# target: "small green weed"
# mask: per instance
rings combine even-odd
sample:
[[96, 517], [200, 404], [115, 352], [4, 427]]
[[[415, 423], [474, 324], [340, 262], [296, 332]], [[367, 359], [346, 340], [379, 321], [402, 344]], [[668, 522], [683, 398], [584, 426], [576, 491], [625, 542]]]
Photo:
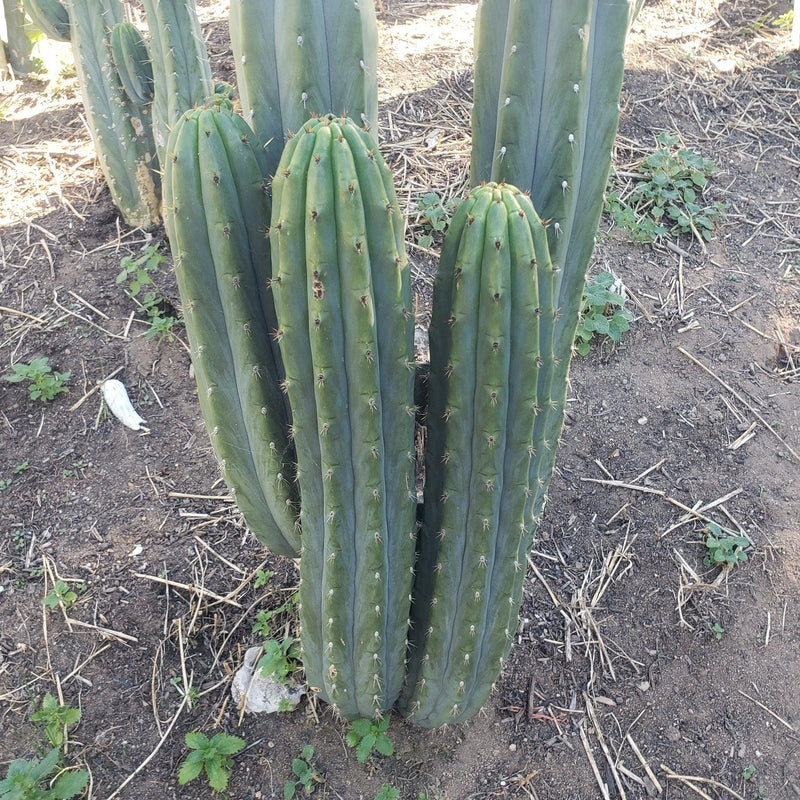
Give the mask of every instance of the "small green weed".
[[586, 356], [590, 350], [590, 343], [596, 334], [608, 336], [614, 343], [619, 342], [622, 334], [629, 329], [629, 325], [633, 318], [632, 312], [625, 308], [624, 290], [615, 275], [607, 270], [587, 280], [584, 290], [578, 326], [576, 332], [575, 346], [578, 353]]
[[71, 372], [54, 372], [49, 365], [47, 357], [33, 359], [30, 363], [17, 363], [12, 366], [13, 374], [5, 376], [5, 380], [12, 383], [27, 381], [30, 398], [34, 400], [51, 401], [60, 393], [65, 393], [69, 390], [66, 384], [71, 376]]
[[270, 677], [274, 680], [284, 684], [288, 682], [290, 675], [300, 667], [299, 652], [299, 640], [288, 637], [280, 641], [273, 639], [267, 639], [263, 645], [263, 654], [259, 660], [257, 667], [260, 675], [264, 677]]
[[274, 571], [257, 569], [255, 575], [254, 584], [254, 588], [258, 589], [266, 585], [275, 575]]
[[[66, 612], [75, 602], [78, 596], [75, 590], [71, 589], [69, 585], [64, 581], [59, 579], [55, 581], [53, 586], [46, 595], [43, 600], [43, 604], [51, 609], [61, 605]], [[74, 584], [75, 589], [81, 592], [85, 590], [85, 584]]]
[[159, 251], [158, 245], [152, 245], [145, 248], [139, 257], [126, 256], [121, 262], [121, 270], [116, 278], [116, 283], [120, 284], [127, 281], [127, 293], [146, 315], [150, 326], [146, 333], [147, 339], [158, 336], [159, 340], [171, 332], [177, 320], [172, 315], [163, 315], [162, 306], [166, 299], [153, 280], [165, 258]]
[[188, 686], [188, 691], [185, 689], [182, 676], [175, 676], [170, 679], [170, 683], [178, 692], [182, 697], [188, 694], [187, 703], [188, 707], [191, 708], [195, 705], [200, 696], [198, 690], [192, 685]]
[[417, 237], [417, 244], [424, 248], [430, 248], [434, 242], [434, 232], [443, 235], [447, 228], [455, 208], [454, 200], [444, 201], [436, 192], [429, 192], [420, 196], [416, 202], [416, 223], [424, 231]]
[[356, 755], [358, 763], [364, 763], [372, 753], [373, 749], [383, 756], [392, 756], [394, 752], [394, 744], [386, 734], [390, 721], [389, 714], [376, 720], [360, 719], [353, 721], [346, 737], [347, 745], [356, 749]]
[[720, 527], [713, 522], [709, 522], [704, 530], [708, 533], [705, 542], [707, 552], [703, 562], [707, 566], [733, 566], [744, 563], [748, 560], [747, 549], [751, 547], [751, 542], [745, 537], [734, 535], [725, 535]]
[[302, 749], [300, 758], [292, 759], [292, 771], [297, 780], [286, 780], [283, 793], [284, 800], [292, 800], [301, 788], [306, 795], [311, 795], [315, 789], [317, 784], [325, 782], [324, 774], [319, 772], [313, 763], [314, 747], [306, 744]]
[[296, 596], [292, 595], [286, 602], [276, 608], [263, 610], [256, 613], [256, 619], [252, 628], [252, 632], [267, 638], [273, 634], [271, 623], [276, 617], [293, 611], [296, 605]]
[[220, 732], [210, 739], [202, 732], [190, 732], [185, 735], [185, 744], [191, 751], [179, 769], [178, 781], [181, 786], [199, 777], [204, 770], [211, 788], [219, 793], [226, 790], [233, 766], [232, 756], [241, 751], [246, 745], [246, 740]]
[[756, 767], [753, 765], [748, 765], [743, 768], [742, 772], [742, 776], [743, 780], [748, 781], [752, 779], [756, 772]]
[[0, 492], [10, 487], [14, 481], [14, 476], [23, 475], [30, 467], [28, 461], [24, 461], [13, 468], [13, 476], [8, 478], [0, 479]]
[[638, 168], [639, 178], [629, 195], [623, 198], [614, 192], [607, 194], [606, 210], [610, 212], [616, 225], [627, 230], [634, 241], [641, 243], [653, 243], [674, 235], [689, 234], [701, 241], [709, 241], [716, 225], [725, 219], [727, 204], [717, 201], [705, 204], [702, 197], [710, 176], [717, 170], [714, 162], [693, 151], [677, 147], [680, 138], [676, 134], [662, 133], [657, 138], [659, 148], [642, 160]]
[[84, 770], [60, 770], [61, 750], [55, 746], [41, 760], [35, 759], [27, 760], [19, 759], [11, 762], [8, 768], [6, 779], [0, 780], [0, 800], [69, 800], [82, 792], [88, 781], [88, 773]]
[[60, 748], [67, 741], [67, 727], [79, 723], [82, 714], [79, 709], [66, 705], [60, 705], [55, 697], [47, 692], [39, 710], [31, 715], [30, 721], [44, 723], [44, 732], [51, 745]]
[[399, 790], [396, 788], [388, 784], [383, 784], [375, 797], [375, 800], [399, 800]]
[[711, 632], [714, 637], [717, 641], [721, 640], [725, 631], [725, 629], [721, 626], [719, 622], [715, 622], [711, 628]]

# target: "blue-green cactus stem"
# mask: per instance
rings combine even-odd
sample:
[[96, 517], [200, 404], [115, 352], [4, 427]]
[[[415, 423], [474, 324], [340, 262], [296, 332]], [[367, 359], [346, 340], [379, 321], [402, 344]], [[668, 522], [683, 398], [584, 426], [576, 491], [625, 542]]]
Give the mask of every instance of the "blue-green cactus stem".
[[109, 38], [111, 28], [122, 19], [122, 6], [119, 0], [69, 0], [67, 7], [71, 24], [73, 53], [88, 125], [93, 137], [100, 164], [114, 202], [128, 225], [150, 227], [158, 221], [160, 214], [160, 184], [148, 108], [134, 103], [126, 94], [111, 57]]
[[213, 92], [212, 76], [206, 48], [199, 22], [194, 0], [143, 0], [149, 33], [154, 83], [153, 114], [154, 136], [159, 159], [163, 163], [166, 145], [170, 130], [184, 112], [202, 104]]
[[490, 184], [474, 189], [458, 211], [446, 236], [434, 291], [431, 343], [424, 522], [415, 582], [408, 681], [401, 706], [415, 724], [434, 727], [470, 718], [485, 702], [510, 647], [514, 626], [510, 621], [519, 608], [518, 598], [525, 571], [525, 559], [520, 560], [520, 542], [531, 538], [524, 514], [529, 497], [530, 463], [537, 444], [533, 437], [539, 372], [548, 356], [540, 350], [538, 273], [552, 274], [545, 231], [525, 195], [513, 186]]
[[68, 12], [61, 0], [24, 0], [24, 8], [28, 15], [36, 26], [44, 33], [46, 37], [55, 41], [69, 42], [71, 33]]
[[169, 138], [165, 175], [165, 219], [171, 244], [203, 416], [223, 473], [249, 526], [262, 543], [280, 555], [295, 556], [299, 553], [298, 504], [289, 414], [281, 388], [283, 373], [274, 339], [276, 323], [269, 285], [271, 278], [269, 244], [267, 238], [269, 211], [263, 155], [246, 123], [223, 103], [186, 112], [177, 122]]
[[110, 33], [110, 45], [112, 58], [126, 93], [133, 102], [142, 107], [151, 103], [153, 96], [153, 75], [149, 52], [139, 31], [132, 23], [122, 22], [114, 25]]
[[244, 115], [266, 146], [271, 172], [275, 170], [288, 133], [297, 131], [310, 116], [330, 113], [348, 116], [377, 134], [377, 25], [373, 0], [232, 0], [230, 18], [231, 37], [237, 79]]
[[273, 182], [274, 201], [271, 233], [275, 274], [272, 284], [279, 325], [278, 335], [286, 371], [286, 390], [292, 408], [302, 508], [303, 549], [301, 559], [300, 614], [304, 669], [309, 683], [347, 719], [383, 714], [398, 696], [403, 680], [415, 539], [415, 511], [413, 454], [413, 325], [408, 267], [402, 247], [402, 221], [390, 176], [370, 135], [349, 120], [328, 116], [307, 122], [288, 143]]

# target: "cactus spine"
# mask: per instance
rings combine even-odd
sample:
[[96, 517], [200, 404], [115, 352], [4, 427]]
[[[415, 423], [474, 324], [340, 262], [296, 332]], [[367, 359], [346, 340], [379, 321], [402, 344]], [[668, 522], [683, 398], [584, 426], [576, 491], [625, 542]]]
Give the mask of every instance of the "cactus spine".
[[268, 286], [271, 276], [268, 238], [269, 201], [266, 194], [263, 153], [252, 141], [250, 128], [223, 103], [185, 113], [177, 122], [170, 137], [165, 174], [165, 219], [171, 244], [203, 416], [226, 479], [247, 522], [260, 541], [278, 554], [296, 557], [300, 544], [297, 521], [297, 501], [288, 411], [280, 387], [284, 375], [272, 334], [277, 326]]
[[540, 340], [540, 322], [553, 317], [551, 287], [538, 288], [554, 280], [545, 231], [528, 198], [512, 186], [489, 184], [473, 190], [456, 213], [446, 237], [434, 291], [431, 342], [424, 521], [415, 584], [409, 671], [403, 707], [414, 723], [430, 728], [467, 719], [483, 705], [510, 649], [533, 532], [524, 515], [529, 496], [530, 465], [539, 444], [532, 436], [539, 403], [537, 385], [542, 365], [553, 359]]
[[245, 117], [266, 146], [271, 174], [275, 171], [288, 133], [299, 130], [312, 114], [346, 115], [372, 130], [377, 139], [377, 25], [373, 0], [231, 0], [230, 25], [237, 81]]
[[194, 0], [143, 0], [150, 39], [154, 86], [153, 111], [153, 130], [159, 162], [163, 164], [166, 146], [170, 130], [183, 113], [203, 103], [213, 92], [213, 84], [208, 56], [197, 16]]
[[302, 508], [302, 541], [300, 597], [301, 644], [307, 681], [346, 718], [367, 717], [384, 712], [402, 689], [415, 541], [415, 510], [413, 456], [413, 324], [408, 267], [403, 248], [403, 224], [390, 175], [370, 136], [350, 121], [328, 117], [306, 123], [287, 145], [273, 182], [272, 251], [275, 275], [272, 283], [279, 323], [278, 336], [286, 370], [286, 389], [292, 410]]
[[148, 109], [133, 102], [126, 95], [111, 56], [109, 42], [109, 30], [122, 19], [122, 6], [119, 0], [69, 0], [68, 9], [72, 32], [71, 37], [77, 73], [86, 114], [101, 166], [113, 199], [126, 222], [133, 226], [151, 227], [159, 218], [159, 189], [156, 160]]

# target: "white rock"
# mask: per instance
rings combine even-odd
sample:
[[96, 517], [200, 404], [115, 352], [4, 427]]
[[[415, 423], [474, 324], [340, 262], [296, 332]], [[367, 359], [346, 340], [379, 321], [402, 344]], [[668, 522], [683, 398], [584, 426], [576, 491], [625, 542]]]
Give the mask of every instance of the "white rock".
[[305, 687], [292, 688], [269, 677], [261, 677], [256, 670], [257, 664], [262, 651], [262, 647], [254, 646], [246, 651], [243, 665], [234, 675], [231, 691], [233, 699], [240, 709], [244, 697], [244, 710], [249, 713], [257, 713], [261, 712], [272, 713], [296, 707], [305, 692]]

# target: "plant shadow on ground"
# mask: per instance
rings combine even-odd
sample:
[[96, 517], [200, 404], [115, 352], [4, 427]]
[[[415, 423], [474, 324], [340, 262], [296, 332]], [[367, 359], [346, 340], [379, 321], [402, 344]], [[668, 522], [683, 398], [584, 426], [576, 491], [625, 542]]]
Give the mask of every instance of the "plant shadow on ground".
[[[72, 372], [69, 391], [46, 403], [29, 399], [26, 387], [0, 382], [0, 504], [5, 532], [0, 549], [0, 759], [30, 758], [43, 743], [31, 716], [47, 692], [82, 710], [80, 725], [69, 730], [68, 761], [92, 768], [92, 797], [107, 797], [159, 747], [120, 795], [145, 799], [214, 796], [208, 785], [177, 783], [187, 732], [240, 735], [250, 746], [234, 756], [227, 796], [237, 799], [280, 796], [304, 747], [312, 744], [320, 796], [370, 800], [388, 783], [403, 797], [589, 799], [618, 782], [628, 798], [645, 798], [659, 784], [668, 797], [726, 796], [713, 780], [746, 797], [797, 797], [800, 657], [798, 466], [789, 449], [800, 450], [800, 284], [795, 182], [800, 146], [791, 118], [800, 62], [779, 30], [730, 37], [765, 12], [766, 4], [699, 2], [696, 16], [675, 0], [661, 0], [645, 10], [633, 32], [615, 167], [623, 173], [654, 148], [656, 134], [671, 130], [721, 168], [708, 192], [731, 205], [728, 222], [705, 248], [688, 236], [661, 248], [639, 247], [604, 219], [592, 270], [610, 267], [625, 280], [637, 318], [616, 347], [600, 343], [573, 365], [568, 418], [544, 524], [530, 562], [522, 618], [513, 653], [487, 709], [468, 725], [430, 733], [392, 719], [393, 756], [371, 755], [362, 767], [345, 743], [348, 727], [306, 700], [292, 714], [242, 718], [229, 697], [230, 676], [259, 636], [251, 632], [259, 611], [286, 604], [298, 580], [293, 563], [266, 555], [247, 534], [219, 479], [197, 408], [186, 352], [176, 340], [146, 338], [147, 320], [115, 282], [122, 260], [163, 237], [121, 228], [89, 162], [69, 179], [75, 160], [63, 151], [87, 146], [70, 96], [60, 117], [33, 113], [38, 85], [25, 82], [0, 119], [0, 156], [25, 152], [25, 167], [2, 176], [2, 258], [0, 305], [20, 313], [0, 312], [3, 375], [11, 363], [46, 356], [55, 370]], [[463, 183], [468, 150], [464, 63], [471, 43], [469, 5], [397, 2], [383, 14], [384, 138], [405, 205], [413, 192], [437, 191], [443, 198]], [[149, 435], [127, 431], [102, 412], [94, 384], [119, 368], [135, 405], [148, 421]], [[747, 561], [731, 567], [706, 565], [708, 526], [752, 542]], [[423, 320], [435, 259], [413, 245], [410, 250]], [[431, 52], [413, 22], [424, 10], [453, 23]], [[42, 602], [58, 581], [86, 585], [67, 609]], [[216, 23], [209, 44], [215, 65], [230, 63], [223, 27]], [[41, 189], [66, 202], [50, 213], [29, 211]], [[158, 288], [177, 307], [173, 279]], [[256, 587], [258, 570], [275, 572], [268, 584]], [[276, 624], [282, 637], [292, 632], [288, 615]], [[24, 187], [24, 219], [14, 208]]]

